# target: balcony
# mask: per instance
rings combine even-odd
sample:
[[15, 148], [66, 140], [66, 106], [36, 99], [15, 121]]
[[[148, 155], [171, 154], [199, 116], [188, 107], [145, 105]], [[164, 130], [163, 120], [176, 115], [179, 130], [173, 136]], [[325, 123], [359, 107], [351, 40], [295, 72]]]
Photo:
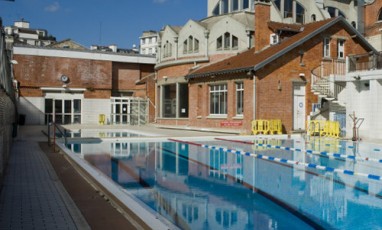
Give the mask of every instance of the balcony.
[[348, 71], [349, 73], [354, 72], [367, 71], [374, 70], [378, 70], [382, 69], [382, 52], [378, 52], [380, 53], [371, 53], [349, 56], [349, 60]]

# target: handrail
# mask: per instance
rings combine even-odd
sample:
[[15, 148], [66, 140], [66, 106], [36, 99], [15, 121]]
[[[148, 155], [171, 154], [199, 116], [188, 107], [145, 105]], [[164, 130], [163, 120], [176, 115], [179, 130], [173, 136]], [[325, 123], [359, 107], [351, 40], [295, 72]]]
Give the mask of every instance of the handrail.
[[315, 68], [311, 70], [311, 75], [312, 89], [323, 95], [325, 95], [328, 97], [337, 98], [339, 92], [341, 92], [344, 87], [343, 86], [333, 85], [329, 78], [330, 76], [337, 75], [345, 75], [345, 64], [343, 60], [336, 60], [332, 59], [327, 61], [322, 61], [320, 65]]
[[58, 130], [60, 134], [64, 137], [64, 144], [67, 145], [67, 141], [66, 130], [65, 128], [64, 131], [61, 130], [59, 126], [59, 125], [55, 124], [57, 123], [51, 122], [53, 123], [48, 123], [48, 143], [50, 143], [51, 142], [50, 137], [50, 126], [54, 125], [53, 126], [54, 130], [53, 133], [53, 143], [55, 143], [56, 135], [56, 130]]

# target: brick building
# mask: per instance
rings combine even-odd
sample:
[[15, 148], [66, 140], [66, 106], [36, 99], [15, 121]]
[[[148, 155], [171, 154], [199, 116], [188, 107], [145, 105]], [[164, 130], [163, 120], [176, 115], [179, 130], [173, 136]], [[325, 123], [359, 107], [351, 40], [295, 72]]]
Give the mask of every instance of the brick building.
[[[154, 91], [145, 88], [151, 84], [145, 84], [150, 80], [149, 75], [153, 73], [155, 58], [151, 56], [82, 50], [77, 50], [65, 48], [51, 48], [15, 46], [13, 50], [14, 58], [19, 64], [14, 66], [14, 72], [18, 87], [19, 97], [19, 113], [26, 116], [26, 124], [45, 124], [49, 121], [66, 124], [74, 123], [89, 124], [99, 124], [99, 114], [104, 114], [108, 124], [131, 123], [140, 121], [148, 122], [147, 118], [153, 119], [154, 109], [147, 100], [155, 101], [153, 97], [149, 98], [147, 92]], [[140, 110], [143, 117], [132, 117], [134, 110]], [[136, 84], [146, 77], [149, 77], [141, 84]], [[134, 102], [143, 102], [145, 106], [138, 104]]]
[[[213, 120], [203, 121], [202, 117], [209, 112], [210, 108], [196, 108], [195, 97], [202, 101], [207, 99], [207, 90], [200, 85], [197, 95], [192, 90], [188, 75], [196, 70], [252, 49], [263, 45], [257, 43], [261, 41], [267, 45], [277, 44], [284, 39], [305, 31], [305, 25], [340, 16], [347, 22], [346, 30], [352, 30], [352, 34], [357, 33], [357, 36], [371, 36], [365, 38], [377, 49], [382, 40], [379, 33], [373, 37], [371, 28], [380, 22], [374, 17], [373, 23], [363, 19], [369, 15], [370, 7], [379, 8], [377, 1], [350, 1], [328, 0], [317, 1], [305, 0], [298, 1], [290, 0], [278, 0], [274, 1], [260, 0], [208, 0], [208, 18], [198, 21], [190, 20], [183, 26], [166, 26], [159, 34], [159, 40], [156, 67], [156, 120], [159, 125], [204, 126], [214, 127], [244, 125], [239, 129], [247, 130], [248, 124], [241, 120], [242, 115], [234, 116], [235, 121]], [[312, 72], [319, 72], [319, 66], [328, 67], [332, 65], [338, 67], [332, 74], [340, 74], [339, 70], [344, 71], [346, 63], [346, 56], [354, 51], [349, 49], [350, 42], [344, 42], [349, 36], [342, 40], [335, 34], [334, 39], [328, 37], [325, 41], [326, 50], [325, 57], [316, 62], [316, 66], [306, 66], [301, 76], [305, 75], [304, 79], [309, 83]], [[268, 17], [270, 21], [264, 32], [256, 32], [256, 12], [259, 17]], [[311, 97], [317, 98], [306, 106], [318, 107], [326, 102], [321, 95]], [[268, 3], [268, 11], [256, 11], [255, 4], [260, 3]], [[340, 48], [341, 58], [334, 59], [337, 46], [336, 41], [341, 41]], [[233, 84], [226, 87], [239, 87], [239, 91], [243, 91], [242, 86]], [[245, 101], [251, 93], [246, 90], [241, 94], [247, 95]], [[196, 112], [197, 120], [190, 114]], [[227, 112], [233, 114], [234, 112], [227, 108]], [[368, 45], [368, 50], [376, 51]], [[326, 114], [324, 118], [328, 119], [330, 115]], [[345, 114], [343, 105], [342, 107], [342, 114]], [[243, 76], [246, 82], [250, 79]], [[300, 56], [306, 56], [304, 51]], [[363, 52], [358, 50], [354, 53]], [[351, 25], [352, 29], [347, 27]]]
[[[364, 53], [375, 50], [356, 29], [341, 17], [333, 18], [321, 21], [293, 27], [287, 24], [270, 22], [270, 5], [266, 2], [255, 2], [255, 12], [263, 12], [255, 15], [255, 22], [261, 22], [255, 25], [255, 47], [247, 51], [213, 64], [195, 70], [186, 76], [189, 84], [190, 110], [188, 125], [208, 127], [230, 127], [243, 130], [249, 133], [251, 128], [250, 122], [254, 119], [281, 119], [283, 124], [283, 132], [290, 133], [297, 130], [305, 130], [307, 117], [313, 104], [318, 102], [319, 98], [311, 90], [312, 71], [322, 64], [323, 59], [339, 66], [345, 66], [345, 56], [353, 54]], [[277, 42], [273, 42], [273, 34], [285, 34], [285, 37], [280, 36]]]

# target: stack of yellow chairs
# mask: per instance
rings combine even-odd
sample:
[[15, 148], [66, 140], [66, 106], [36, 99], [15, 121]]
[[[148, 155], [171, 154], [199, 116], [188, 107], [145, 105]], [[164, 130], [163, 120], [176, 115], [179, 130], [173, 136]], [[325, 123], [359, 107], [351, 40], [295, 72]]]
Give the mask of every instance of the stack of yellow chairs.
[[101, 125], [105, 125], [106, 118], [105, 114], [99, 114], [99, 124]]
[[338, 138], [340, 134], [340, 126], [338, 121], [333, 121], [317, 120], [313, 120], [309, 122], [308, 127], [308, 135], [313, 136], [322, 136]]
[[259, 134], [282, 134], [282, 124], [280, 119], [270, 120], [266, 120], [260, 119], [258, 120], [253, 120], [252, 123], [252, 134], [256, 135]]

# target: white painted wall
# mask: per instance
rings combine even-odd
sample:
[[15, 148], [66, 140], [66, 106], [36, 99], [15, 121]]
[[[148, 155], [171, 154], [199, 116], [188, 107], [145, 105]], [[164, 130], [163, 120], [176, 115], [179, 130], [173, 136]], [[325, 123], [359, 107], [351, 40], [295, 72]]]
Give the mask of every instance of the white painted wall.
[[[353, 133], [353, 122], [349, 115], [352, 115], [354, 111], [357, 118], [363, 118], [364, 120], [362, 124], [359, 128], [359, 137], [362, 139], [374, 140], [372, 139], [382, 139], [382, 89], [382, 70], [376, 70], [372, 71], [368, 71], [348, 74], [349, 80], [346, 85], [346, 131], [348, 137], [352, 137]], [[360, 76], [361, 80], [354, 80], [354, 76]]]
[[82, 111], [82, 119], [81, 123], [84, 124], [98, 124], [99, 120], [99, 114], [105, 114], [106, 116], [106, 123], [108, 124], [110, 123], [111, 103], [110, 99], [84, 99], [82, 103], [83, 106]]

